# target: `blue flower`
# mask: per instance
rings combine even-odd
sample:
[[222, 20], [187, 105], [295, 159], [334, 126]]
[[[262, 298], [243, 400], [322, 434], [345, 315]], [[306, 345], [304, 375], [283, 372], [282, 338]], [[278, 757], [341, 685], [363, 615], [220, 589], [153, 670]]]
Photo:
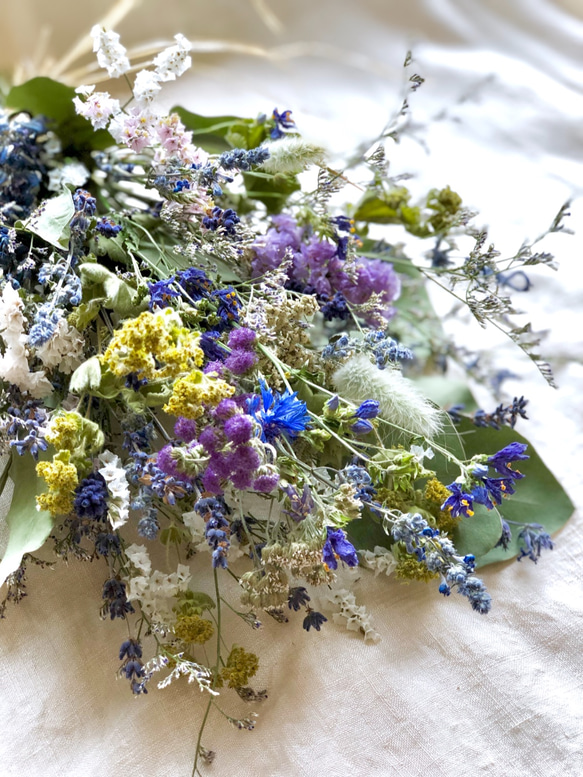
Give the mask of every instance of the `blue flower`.
[[521, 472], [511, 469], [510, 464], [516, 461], [529, 459], [530, 457], [523, 452], [527, 449], [527, 444], [513, 442], [492, 456], [488, 458], [488, 463], [505, 478], [516, 479], [522, 479], [524, 476]]
[[204, 271], [194, 267], [192, 267], [178, 273], [177, 278], [179, 284], [193, 301], [198, 301], [210, 295], [212, 287], [211, 281], [206, 275]]
[[307, 631], [309, 631], [311, 627], [320, 632], [321, 625], [328, 620], [324, 615], [316, 611], [309, 610], [307, 615], [304, 619], [303, 624], [303, 628]]
[[211, 296], [214, 301], [218, 303], [217, 312], [217, 316], [220, 318], [223, 325], [229, 325], [233, 322], [239, 322], [239, 312], [242, 306], [241, 302], [233, 288], [230, 286], [226, 288], [214, 291]]
[[288, 608], [298, 611], [310, 601], [310, 597], [304, 587], [293, 587], [289, 589], [288, 604]]
[[152, 283], [148, 283], [148, 287], [150, 298], [149, 307], [152, 311], [155, 307], [164, 308], [168, 306], [172, 298], [177, 298], [181, 296], [173, 286], [176, 277], [172, 276], [171, 278], [162, 280]]
[[85, 478], [80, 483], [77, 488], [74, 503], [75, 512], [79, 518], [87, 518], [97, 521], [103, 521], [106, 519], [108, 510], [108, 492], [105, 480], [99, 472], [92, 472]]
[[259, 147], [247, 150], [240, 148], [236, 148], [221, 154], [218, 160], [219, 166], [226, 170], [236, 168], [243, 170], [249, 170], [250, 168], [261, 164], [269, 158], [270, 154], [269, 150], [264, 145]]
[[441, 507], [441, 511], [449, 510], [454, 518], [460, 515], [467, 517], [474, 515], [472, 508], [473, 504], [472, 495], [462, 491], [460, 485], [454, 482], [446, 487], [452, 493], [445, 501]]
[[350, 428], [353, 434], [367, 434], [371, 432], [374, 428], [370, 421], [363, 419], [358, 419]]
[[379, 411], [379, 402], [375, 400], [369, 399], [364, 401], [363, 401], [354, 414], [355, 417], [363, 419], [369, 419], [374, 418], [378, 415]]
[[289, 129], [295, 127], [295, 123], [291, 118], [291, 110], [285, 110], [279, 114], [277, 108], [274, 108], [272, 115], [272, 119], [274, 120], [275, 124], [270, 133], [271, 139], [279, 139], [285, 135], [282, 129]]
[[308, 427], [310, 421], [306, 403], [301, 400], [297, 399], [297, 392], [291, 393], [287, 390], [282, 394], [270, 390], [265, 382], [260, 380], [261, 396], [255, 395], [248, 400], [248, 411], [262, 426], [261, 440], [271, 443], [276, 437], [283, 435], [288, 439], [292, 440]]
[[338, 565], [337, 560], [339, 559], [345, 562], [348, 566], [353, 567], [358, 565], [358, 558], [356, 550], [352, 544], [347, 540], [345, 532], [341, 529], [334, 529], [331, 527], [327, 527], [327, 538], [323, 548], [323, 562], [331, 569], [337, 569]]
[[122, 229], [120, 225], [115, 224], [110, 218], [106, 217], [101, 217], [97, 222], [95, 226], [95, 230], [100, 234], [107, 238], [113, 238], [117, 236]]
[[554, 545], [549, 534], [545, 531], [543, 526], [539, 524], [528, 524], [519, 532], [518, 537], [520, 544], [520, 555], [516, 557], [519, 562], [523, 557], [527, 557], [535, 563], [536, 563], [541, 554], [541, 549], [547, 549], [552, 550]]

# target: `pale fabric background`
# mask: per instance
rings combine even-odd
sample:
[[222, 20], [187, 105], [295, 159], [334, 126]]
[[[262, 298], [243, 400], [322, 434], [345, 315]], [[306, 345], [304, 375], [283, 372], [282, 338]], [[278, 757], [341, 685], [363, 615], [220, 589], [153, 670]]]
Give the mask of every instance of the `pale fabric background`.
[[[430, 147], [408, 139], [391, 151], [394, 174], [414, 170], [413, 190], [450, 184], [481, 212], [478, 222], [492, 224], [492, 237], [506, 251], [539, 234], [567, 198], [580, 193], [583, 179], [583, 1], [411, 0], [407, 3], [387, 0], [279, 0], [268, 4], [284, 25], [280, 35], [265, 27], [250, 1], [236, 0], [209, 3], [151, 0], [118, 27], [127, 45], [182, 32], [192, 39], [225, 38], [270, 47], [301, 41], [324, 42], [312, 55], [276, 63], [243, 56], [197, 58], [192, 74], [178, 83], [166, 100], [200, 112], [253, 114], [291, 107], [300, 128], [338, 152], [373, 136], [400, 103], [401, 63], [411, 45], [426, 84], [411, 100], [417, 137]], [[458, 596], [445, 600], [430, 588], [362, 575], [358, 588], [383, 639], [372, 647], [330, 622], [320, 634], [302, 632], [298, 618], [286, 627], [268, 622], [259, 634], [233, 624], [232, 640], [258, 650], [264, 661], [255, 685], [269, 689], [255, 732], [238, 732], [214, 716], [202, 742], [219, 753], [208, 775], [244, 777], [369, 777], [447, 777], [467, 773], [500, 777], [579, 777], [583, 772], [582, 636], [583, 623], [581, 518], [574, 518], [556, 538], [556, 548], [535, 566], [528, 561], [487, 568], [483, 574], [495, 603], [490, 615], [480, 618]], [[100, 622], [97, 615], [104, 566], [73, 564], [56, 572], [32, 572], [29, 597], [0, 624], [0, 774], [36, 777], [181, 777], [189, 775], [203, 700], [196, 688], [181, 685], [134, 700], [125, 681], [115, 681], [118, 648], [125, 635], [123, 623]], [[509, 395], [526, 394], [532, 420], [519, 428], [531, 439], [577, 503], [583, 498], [581, 474], [583, 410], [579, 392], [583, 375], [581, 336], [583, 208], [575, 199], [570, 223], [577, 236], [556, 236], [545, 244], [562, 261], [559, 273], [532, 271], [533, 289], [519, 300], [538, 329], [552, 328], [542, 350], [555, 365], [560, 391], [549, 390], [528, 362], [492, 334], [473, 326], [453, 325], [457, 339], [487, 351], [496, 364], [509, 367], [523, 378], [507, 383]], [[57, 55], [92, 24], [109, 4], [23, 1], [3, 8], [3, 39], [0, 62], [4, 68], [35, 53], [42, 23], [54, 25], [48, 52]], [[224, 709], [244, 715], [251, 708], [225, 696]], [[208, 574], [198, 572], [201, 589], [210, 585]]]

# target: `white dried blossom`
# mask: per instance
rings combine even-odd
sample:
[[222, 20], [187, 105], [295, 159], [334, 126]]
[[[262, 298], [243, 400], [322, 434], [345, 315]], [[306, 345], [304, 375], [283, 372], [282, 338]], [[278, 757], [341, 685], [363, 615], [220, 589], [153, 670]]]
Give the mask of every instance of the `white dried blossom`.
[[46, 368], [52, 368], [58, 366], [60, 371], [66, 374], [70, 374], [83, 362], [83, 355], [84, 339], [79, 331], [74, 327], [69, 325], [66, 319], [60, 318], [57, 324], [53, 336], [44, 344], [36, 349], [36, 354]]
[[339, 589], [330, 593], [328, 600], [335, 605], [340, 607], [340, 611], [333, 615], [334, 622], [339, 623], [344, 623], [348, 630], [360, 632], [363, 636], [365, 642], [371, 642], [375, 643], [380, 640], [380, 636], [375, 630], [372, 625], [372, 618], [364, 606], [356, 604], [356, 600], [354, 594], [346, 589]]
[[134, 543], [126, 548], [125, 553], [132, 565], [146, 575], [149, 575], [151, 571], [151, 563], [146, 546], [142, 545], [138, 545]]
[[76, 188], [82, 187], [86, 183], [89, 178], [89, 171], [83, 163], [78, 161], [74, 161], [53, 169], [49, 170], [49, 181], [47, 188], [51, 191], [61, 191], [63, 186], [70, 185]]
[[174, 46], [167, 48], [158, 54], [154, 60], [155, 71], [160, 81], [167, 81], [174, 80], [192, 66], [192, 60], [189, 53], [192, 48], [192, 44], [181, 34], [177, 34], [174, 39], [178, 42]]
[[98, 63], [101, 67], [106, 69], [110, 77], [117, 78], [127, 72], [130, 68], [130, 63], [126, 53], [126, 49], [119, 43], [120, 37], [117, 33], [106, 30], [99, 25], [94, 25], [90, 33], [93, 40], [93, 51], [97, 53], [97, 59]]
[[412, 382], [404, 377], [398, 370], [389, 369], [379, 370], [365, 354], [356, 354], [335, 371], [332, 377], [333, 384], [342, 397], [358, 404], [365, 399], [372, 399], [379, 402], [379, 416], [387, 421], [400, 431], [432, 439], [442, 428], [441, 412], [426, 400]]
[[108, 516], [113, 529], [117, 529], [126, 523], [129, 517], [130, 492], [125, 470], [122, 465], [119, 457], [111, 452], [106, 450], [98, 456], [98, 460], [102, 463], [103, 467], [98, 467], [98, 470], [105, 480], [110, 497], [108, 504], [109, 509]]
[[428, 445], [426, 449], [420, 445], [411, 445], [410, 451], [417, 459], [422, 465], [424, 458], [426, 458], [430, 460], [434, 458], [434, 452]]
[[375, 577], [380, 574], [391, 575], [397, 567], [398, 563], [391, 551], [381, 546], [375, 546], [373, 550], [363, 550], [359, 551], [359, 556], [362, 564], [374, 571]]
[[23, 303], [17, 291], [12, 287], [11, 283], [6, 283], [0, 301], [0, 334], [5, 346], [4, 354], [0, 356], [0, 378], [18, 387], [21, 391], [30, 393], [33, 398], [43, 398], [52, 392], [53, 388], [44, 371], [31, 372], [28, 363], [28, 354], [26, 346], [28, 338], [24, 331], [25, 322], [23, 312]]
[[139, 105], [149, 105], [157, 95], [161, 88], [158, 77], [153, 71], [142, 70], [137, 73], [134, 83], [133, 90], [134, 98]]

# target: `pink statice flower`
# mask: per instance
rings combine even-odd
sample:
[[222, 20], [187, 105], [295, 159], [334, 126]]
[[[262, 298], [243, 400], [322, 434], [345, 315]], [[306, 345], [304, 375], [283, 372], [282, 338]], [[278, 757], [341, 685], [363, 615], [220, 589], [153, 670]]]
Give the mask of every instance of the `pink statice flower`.
[[155, 116], [147, 110], [142, 110], [135, 108], [128, 114], [119, 114], [112, 119], [108, 129], [110, 133], [118, 143], [123, 143], [138, 153], [155, 142], [154, 127]]
[[119, 100], [113, 98], [106, 92], [96, 92], [89, 95], [84, 102], [80, 97], [75, 97], [73, 101], [75, 106], [76, 113], [82, 116], [90, 121], [94, 129], [105, 129], [110, 119], [121, 112]]

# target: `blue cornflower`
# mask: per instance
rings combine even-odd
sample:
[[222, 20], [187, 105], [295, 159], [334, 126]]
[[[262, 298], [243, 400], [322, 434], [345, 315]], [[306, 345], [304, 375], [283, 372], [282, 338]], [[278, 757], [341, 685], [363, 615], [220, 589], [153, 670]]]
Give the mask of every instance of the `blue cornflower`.
[[362, 402], [360, 406], [357, 409], [354, 414], [355, 417], [363, 419], [369, 419], [374, 418], [378, 415], [379, 411], [379, 402], [375, 400], [369, 399]]
[[295, 127], [295, 122], [291, 118], [291, 110], [285, 110], [279, 114], [277, 108], [274, 108], [272, 115], [272, 119], [274, 120], [275, 124], [270, 133], [271, 138], [275, 140], [282, 137], [287, 133], [283, 133], [283, 129], [289, 129]]
[[105, 521], [108, 511], [108, 491], [106, 482], [103, 476], [98, 472], [92, 472], [80, 482], [75, 492], [74, 505], [75, 512], [79, 518], [87, 518], [97, 521]]
[[308, 610], [308, 613], [303, 622], [303, 628], [308, 632], [312, 626], [315, 630], [319, 631], [323, 623], [327, 622], [328, 619], [322, 614], [316, 611]]
[[288, 604], [288, 608], [298, 611], [310, 601], [310, 597], [307, 592], [306, 588], [302, 587], [293, 587], [289, 589]]
[[511, 469], [510, 464], [516, 461], [529, 459], [530, 457], [523, 452], [528, 448], [526, 444], [514, 442], [508, 445], [504, 448], [488, 458], [488, 463], [505, 478], [516, 479], [522, 479], [524, 476], [521, 472]]
[[345, 532], [341, 529], [334, 529], [331, 527], [327, 527], [327, 538], [323, 548], [323, 562], [331, 569], [337, 569], [339, 559], [346, 563], [348, 566], [353, 567], [358, 565], [358, 558], [356, 550], [352, 544], [347, 540]]
[[445, 501], [441, 507], [441, 511], [449, 510], [454, 518], [461, 515], [468, 517], [474, 514], [472, 509], [473, 503], [473, 499], [472, 495], [462, 491], [460, 485], [454, 482], [446, 487], [452, 493]]
[[175, 280], [175, 276], [152, 283], [148, 283], [148, 288], [150, 296], [149, 307], [151, 311], [156, 307], [163, 308], [167, 307], [170, 303], [171, 299], [180, 297], [179, 293], [173, 286]]
[[535, 563], [536, 563], [541, 554], [541, 549], [547, 549], [552, 550], [554, 545], [549, 534], [545, 531], [543, 526], [539, 524], [528, 524], [519, 532], [518, 537], [520, 544], [520, 555], [516, 557], [519, 562], [523, 557], [527, 557]]
[[291, 393], [287, 390], [282, 394], [270, 390], [265, 382], [260, 380], [261, 397], [255, 394], [248, 401], [247, 412], [251, 415], [261, 424], [262, 430], [261, 440], [271, 443], [276, 437], [283, 435], [288, 439], [293, 440], [308, 427], [310, 421], [306, 403], [301, 400], [297, 399], [297, 392]]

